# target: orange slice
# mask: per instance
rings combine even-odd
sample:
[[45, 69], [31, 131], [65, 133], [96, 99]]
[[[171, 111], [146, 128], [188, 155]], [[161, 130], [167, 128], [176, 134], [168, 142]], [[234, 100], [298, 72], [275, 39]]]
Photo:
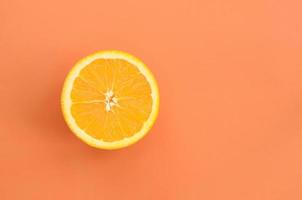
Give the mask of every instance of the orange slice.
[[125, 147], [138, 141], [148, 132], [155, 122], [158, 113], [159, 105], [159, 93], [156, 81], [154, 77], [145, 64], [137, 58], [127, 53], [119, 51], [99, 51], [80, 60], [69, 73], [64, 84], [61, 99], [62, 109], [65, 120], [74, 134], [86, 143], [94, 147], [104, 149], [116, 149]]

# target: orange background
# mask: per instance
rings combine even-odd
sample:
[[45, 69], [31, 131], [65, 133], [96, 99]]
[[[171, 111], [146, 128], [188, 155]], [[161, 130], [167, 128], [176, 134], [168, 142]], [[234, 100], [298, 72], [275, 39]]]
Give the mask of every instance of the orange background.
[[[88, 0], [82, 1], [0, 0], [0, 108], [0, 200], [31, 199], [96, 199], [115, 200], [119, 199], [156, 200], [166, 199], [179, 200], [302, 200], [302, 23], [301, 0], [256, 0], [252, 1], [232, 0], [155, 0], [149, 1], [135, 0], [113, 1]], [[64, 78], [76, 60], [95, 51], [105, 49], [117, 49], [127, 51], [139, 57], [147, 63], [157, 78], [161, 94], [161, 104], [159, 118], [149, 135], [135, 145], [118, 151], [104, 151], [91, 148], [80, 141], [70, 132], [63, 120], [60, 108], [60, 93]]]

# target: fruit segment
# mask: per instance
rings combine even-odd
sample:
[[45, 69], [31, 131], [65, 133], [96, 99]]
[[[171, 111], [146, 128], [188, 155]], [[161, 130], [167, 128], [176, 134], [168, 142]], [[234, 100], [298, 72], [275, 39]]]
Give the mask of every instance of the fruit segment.
[[72, 114], [78, 126], [88, 134], [97, 139], [101, 139], [109, 142], [119, 140], [131, 136], [139, 131], [151, 113], [152, 105], [151, 89], [149, 84], [145, 78], [135, 66], [121, 59], [99, 59], [94, 61], [81, 70], [79, 75], [75, 80], [71, 94], [72, 104]]

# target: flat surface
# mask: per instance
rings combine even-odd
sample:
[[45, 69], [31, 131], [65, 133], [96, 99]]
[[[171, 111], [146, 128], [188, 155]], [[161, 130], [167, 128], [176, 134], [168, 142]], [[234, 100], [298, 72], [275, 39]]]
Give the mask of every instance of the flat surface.
[[[161, 199], [184, 200], [192, 199], [217, 200], [302, 200], [302, 169], [302, 46], [301, 1], [295, 0], [286, 1], [266, 0], [245, 1], [239, 0], [166, 0], [143, 1], [139, 0], [113, 1], [88, 0], [81, 1], [0, 0], [0, 200], [73, 199], [97, 199], [116, 200], [120, 199], [155, 200]], [[158, 120], [149, 135], [132, 147], [117, 151], [102, 151], [88, 147], [71, 133], [64, 122], [60, 110], [60, 92], [64, 78], [76, 60], [95, 51], [106, 49], [117, 49], [127, 51], [139, 57], [148, 64], [158, 80], [161, 96], [161, 106]]]

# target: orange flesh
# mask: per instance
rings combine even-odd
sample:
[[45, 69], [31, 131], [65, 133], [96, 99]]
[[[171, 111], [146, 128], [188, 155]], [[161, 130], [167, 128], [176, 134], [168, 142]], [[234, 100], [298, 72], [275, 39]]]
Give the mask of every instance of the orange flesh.
[[[72, 105], [71, 112], [78, 126], [88, 134], [97, 139], [101, 139], [106, 142], [117, 141], [135, 134], [141, 129], [144, 123], [149, 117], [152, 107], [152, 102], [151, 89], [149, 83], [136, 67], [125, 60], [119, 59], [97, 59], [82, 69], [79, 75], [75, 80], [71, 94]], [[115, 97], [117, 103], [111, 107], [109, 111], [106, 108], [106, 95], [110, 90], [113, 95], [108, 99], [111, 103]]]

